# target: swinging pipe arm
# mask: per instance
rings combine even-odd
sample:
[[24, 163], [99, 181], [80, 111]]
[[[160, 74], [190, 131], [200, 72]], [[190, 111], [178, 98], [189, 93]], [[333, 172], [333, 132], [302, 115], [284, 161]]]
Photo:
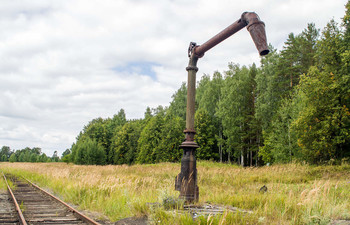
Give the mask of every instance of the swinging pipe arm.
[[199, 58], [203, 57], [205, 52], [209, 50], [221, 42], [234, 34], [246, 26], [251, 35], [252, 38], [261, 56], [269, 53], [268, 46], [267, 48], [265, 29], [265, 24], [261, 21], [256, 13], [252, 12], [244, 12], [241, 16], [241, 18], [223, 30], [219, 33], [203, 44], [198, 46], [195, 46], [191, 53], [195, 56]]

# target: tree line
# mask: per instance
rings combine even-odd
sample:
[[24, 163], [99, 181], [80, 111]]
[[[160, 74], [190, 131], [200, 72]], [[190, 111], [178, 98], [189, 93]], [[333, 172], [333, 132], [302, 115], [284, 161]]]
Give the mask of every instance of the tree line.
[[[37, 147], [31, 148], [27, 147], [23, 149], [19, 150], [13, 150], [8, 146], [2, 146], [0, 153], [0, 161], [3, 162], [52, 162], [56, 162], [60, 161], [60, 159], [56, 150], [53, 154], [52, 157], [47, 156], [46, 154], [42, 152], [41, 148]], [[68, 154], [70, 150], [66, 150], [65, 153]]]
[[[311, 23], [298, 35], [291, 33], [285, 43], [282, 50], [278, 51], [270, 45], [271, 53], [262, 59], [260, 68], [255, 65], [246, 66], [230, 63], [227, 70], [222, 73], [216, 71], [212, 76], [204, 75], [197, 84], [195, 124], [197, 133], [195, 139], [199, 146], [196, 152], [196, 159], [233, 162], [246, 166], [252, 166], [267, 163], [282, 163], [294, 161], [306, 162], [314, 164], [340, 160], [348, 160], [350, 156], [350, 51], [349, 1], [346, 6], [346, 13], [340, 25], [333, 20], [321, 31]], [[181, 159], [182, 152], [179, 147], [184, 137], [187, 86], [183, 83], [173, 95], [169, 107], [160, 106], [154, 109], [147, 108], [142, 119], [136, 120], [127, 120], [123, 108], [110, 119], [97, 118], [88, 123], [80, 133], [72, 146], [70, 154], [66, 156], [65, 161], [80, 164], [127, 164], [140, 163], [175, 162]]]
[[[290, 34], [281, 51], [277, 51], [274, 47], [270, 45], [270, 54], [261, 59], [261, 65], [241, 66], [231, 62], [226, 71], [202, 76], [197, 83], [195, 124], [196, 134], [195, 140], [200, 147], [196, 151], [196, 159], [235, 163], [245, 166], [254, 166], [269, 163], [285, 163], [295, 161], [316, 164], [330, 162], [348, 161], [350, 156], [350, 12], [350, 2], [346, 6], [346, 12], [341, 24], [331, 20], [323, 30], [317, 29], [312, 22], [299, 34]], [[96, 118], [84, 126], [70, 149], [66, 150], [62, 156], [62, 161], [78, 164], [93, 164], [97, 165], [172, 162], [181, 161], [182, 151], [178, 146], [184, 141], [184, 136], [187, 92], [185, 83], [173, 94], [169, 107], [146, 108], [143, 119], [127, 120], [123, 108], [111, 118]]]

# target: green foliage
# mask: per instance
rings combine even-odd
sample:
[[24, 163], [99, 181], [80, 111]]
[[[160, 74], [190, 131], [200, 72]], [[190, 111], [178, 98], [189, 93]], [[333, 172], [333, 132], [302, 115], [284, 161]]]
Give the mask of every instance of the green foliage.
[[7, 161], [8, 161], [9, 157], [10, 157], [11, 153], [10, 147], [6, 146], [2, 146], [0, 153], [0, 160], [4, 162]]
[[[46, 162], [47, 160], [46, 154], [41, 152], [41, 148], [36, 147], [32, 148], [27, 147], [23, 149], [14, 151], [11, 151], [10, 147], [6, 146], [3, 146], [1, 151], [0, 153], [0, 157], [1, 161], [20, 162]], [[45, 161], [41, 160], [46, 156]], [[58, 157], [56, 161], [59, 161]]]
[[159, 162], [163, 161], [162, 156], [161, 158], [162, 153], [159, 147], [160, 141], [162, 139], [162, 135], [161, 131], [162, 131], [164, 125], [164, 121], [165, 111], [161, 108], [159, 108], [158, 113], [153, 117], [149, 121], [142, 131], [139, 140], [138, 145], [139, 153], [137, 159], [137, 163], [152, 163]]
[[195, 119], [196, 128], [197, 135], [196, 133], [195, 139], [196, 143], [200, 146], [196, 151], [196, 158], [206, 160], [218, 160], [219, 158], [219, 153], [217, 149], [217, 144], [215, 138], [215, 128], [213, 120], [212, 122], [212, 117], [210, 117], [208, 112], [204, 110], [199, 110], [196, 112]]
[[[221, 90], [224, 84], [224, 80], [222, 76], [219, 72], [214, 72], [213, 76], [211, 80], [209, 76], [204, 76], [198, 85], [197, 92], [197, 98], [196, 96], [198, 106], [198, 110], [203, 110], [208, 113], [209, 118], [210, 122], [213, 126], [210, 130], [211, 134], [205, 134], [202, 132], [199, 134], [197, 129], [197, 135], [206, 135], [211, 138], [215, 139], [216, 146], [210, 146], [211, 152], [216, 156], [210, 158], [214, 159], [218, 159], [217, 155], [219, 155], [220, 162], [222, 162], [224, 153], [223, 149], [224, 139], [223, 134], [223, 130], [221, 118], [217, 116], [219, 105], [220, 100], [221, 102]], [[201, 148], [205, 148], [204, 143], [200, 144]], [[200, 124], [197, 124], [197, 128], [201, 126]], [[198, 153], [197, 156], [202, 157]]]
[[[254, 65], [241, 67], [233, 63], [229, 64], [228, 71], [224, 72], [224, 77], [218, 72], [214, 72], [213, 76], [207, 74], [202, 76], [197, 84], [195, 125], [197, 133], [194, 140], [201, 146], [197, 151], [197, 158], [229, 162], [234, 161], [243, 166], [252, 166], [267, 163], [283, 163], [297, 161], [312, 163], [319, 163], [331, 160], [339, 161], [350, 156], [350, 29], [350, 2], [346, 6], [346, 13], [340, 26], [331, 20], [321, 32], [312, 22], [299, 34], [290, 33], [280, 52], [270, 46], [271, 53], [262, 59], [260, 69]], [[151, 163], [170, 161], [175, 162], [180, 160], [182, 152], [179, 147], [184, 137], [187, 92], [185, 82], [173, 95], [168, 108], [159, 107], [155, 109], [146, 108], [144, 118], [136, 121], [127, 121], [123, 108], [112, 118], [97, 118], [88, 123], [80, 133], [71, 148], [72, 152], [67, 152], [63, 157], [66, 162], [74, 162], [80, 164], [97, 163], [88, 155], [95, 155], [94, 151], [99, 151], [102, 159], [99, 163], [116, 164]], [[18, 161], [34, 161], [35, 157], [32, 152], [24, 151], [15, 154]], [[5, 152], [0, 159], [5, 160], [11, 156]]]
[[334, 75], [325, 71], [321, 72], [316, 68], [312, 68], [307, 76], [303, 76], [298, 90], [298, 94], [304, 97], [303, 100], [305, 105], [300, 112], [298, 117], [294, 122], [293, 126], [298, 138], [298, 145], [300, 146], [307, 161], [315, 163], [319, 162], [323, 162], [344, 154], [345, 149], [341, 148], [350, 141], [350, 133], [349, 129], [350, 121], [350, 113], [348, 108], [340, 103], [339, 88]]
[[182, 142], [184, 137], [183, 130], [185, 126], [185, 120], [179, 116], [175, 116], [169, 113], [165, 116], [164, 120], [164, 124], [163, 128], [161, 132], [161, 139], [158, 148], [159, 149], [158, 154], [160, 154], [161, 161], [166, 162], [164, 161], [176, 162], [181, 161], [182, 151], [179, 147]]
[[173, 115], [173, 116], [177, 116], [185, 120], [186, 118], [186, 112], [187, 96], [187, 92], [186, 83], [182, 83], [181, 87], [180, 87], [172, 97], [173, 100], [172, 101], [170, 104], [169, 109], [169, 113]]
[[15, 154], [11, 154], [10, 159], [9, 157], [9, 162], [13, 162], [11, 163], [16, 162], [17, 162], [17, 158]]
[[97, 142], [97, 141], [87, 137], [88, 138], [80, 139], [72, 148], [72, 159], [75, 164], [88, 165], [94, 164], [97, 165], [105, 165], [106, 163], [106, 154], [102, 145]]
[[70, 154], [71, 152], [71, 150], [70, 149], [66, 149], [62, 154], [62, 158], [65, 156]]
[[256, 88], [257, 97], [256, 102], [256, 112], [255, 116], [261, 123], [261, 127], [265, 132], [270, 129], [271, 122], [275, 113], [280, 105], [281, 97], [279, 86], [280, 80], [279, 76], [277, 72], [277, 65], [279, 58], [279, 54], [276, 52], [278, 51], [271, 46], [269, 46], [271, 52], [268, 55], [261, 59], [261, 68], [257, 71], [256, 80], [257, 87]]
[[303, 102], [302, 99], [296, 98], [292, 100], [288, 99], [282, 100], [281, 106], [276, 113], [271, 125], [271, 129], [264, 134], [265, 139], [264, 146], [261, 147], [259, 154], [262, 158], [264, 162], [269, 163], [284, 163], [293, 161], [295, 158], [299, 158], [300, 154], [300, 148], [297, 144], [297, 140], [295, 132], [292, 128], [292, 124], [293, 120], [297, 117], [300, 110], [299, 108]]
[[72, 161], [71, 156], [71, 154], [68, 154], [64, 156], [63, 155], [62, 160], [63, 162], [68, 163]]
[[141, 131], [139, 123], [141, 122], [139, 121], [131, 121], [133, 122], [126, 123], [117, 134], [117, 138], [115, 138], [113, 143], [112, 144], [111, 148], [114, 153], [114, 164], [132, 164], [136, 160], [137, 154], [138, 139], [139, 139]]
[[255, 115], [256, 83], [255, 84], [256, 68], [254, 64], [251, 68], [244, 67], [240, 68], [238, 65], [230, 64], [229, 66], [230, 70], [226, 72], [226, 76], [224, 85], [222, 88], [222, 96], [217, 114], [221, 118], [223, 129], [223, 133], [226, 138], [226, 143], [229, 153], [233, 153], [234, 158], [240, 159], [240, 165], [253, 164], [253, 153], [255, 156], [259, 143], [257, 137], [260, 132], [260, 129], [254, 115]]

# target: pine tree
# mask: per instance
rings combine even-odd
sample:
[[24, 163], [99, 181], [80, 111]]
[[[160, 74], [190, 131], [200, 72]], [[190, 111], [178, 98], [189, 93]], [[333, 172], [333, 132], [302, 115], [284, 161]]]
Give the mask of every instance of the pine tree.
[[123, 126], [121, 130], [117, 133], [118, 139], [116, 139], [115, 143], [112, 144], [115, 152], [114, 157], [114, 164], [126, 164], [130, 165], [133, 164], [136, 159], [137, 155], [138, 151], [137, 153], [138, 140], [140, 136], [141, 130], [141, 126], [139, 125], [140, 121], [130, 121]]
[[159, 145], [162, 138], [161, 135], [164, 124], [164, 120], [165, 112], [162, 107], [158, 107], [154, 116], [148, 121], [146, 125], [141, 132], [138, 144], [138, 150], [137, 163], [153, 163], [161, 161]]
[[196, 151], [196, 157], [197, 159], [208, 160], [218, 160], [219, 158], [219, 153], [217, 149], [217, 145], [215, 137], [215, 128], [214, 123], [212, 119], [207, 111], [203, 109], [201, 109], [196, 111], [195, 118], [195, 126], [196, 134], [195, 139], [196, 143], [200, 146]]

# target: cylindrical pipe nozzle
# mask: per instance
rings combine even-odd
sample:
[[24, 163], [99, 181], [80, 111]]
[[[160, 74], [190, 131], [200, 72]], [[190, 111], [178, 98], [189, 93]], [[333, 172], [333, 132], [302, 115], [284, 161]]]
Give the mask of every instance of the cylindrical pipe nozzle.
[[266, 38], [265, 25], [259, 18], [257, 14], [253, 12], [246, 12], [242, 14], [241, 18], [247, 25], [247, 29], [249, 32], [254, 42], [257, 49], [258, 49], [259, 53], [261, 56], [266, 55], [270, 52], [268, 48]]

